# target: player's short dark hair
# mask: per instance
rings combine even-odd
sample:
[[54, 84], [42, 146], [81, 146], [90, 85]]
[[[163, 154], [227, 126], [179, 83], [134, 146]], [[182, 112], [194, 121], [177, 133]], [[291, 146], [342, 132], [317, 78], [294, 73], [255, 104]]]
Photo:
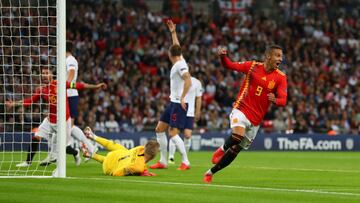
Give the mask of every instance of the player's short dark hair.
[[160, 145], [159, 144], [157, 141], [152, 139], [153, 140], [150, 140], [146, 143], [144, 151], [145, 154], [151, 157], [151, 159], [155, 157], [159, 150]]
[[265, 52], [265, 56], [267, 56], [272, 53], [272, 52], [274, 49], [278, 49], [283, 50], [283, 49], [280, 45], [274, 44], [270, 44], [272, 45], [267, 46]]
[[66, 52], [68, 52], [72, 53], [73, 52], [73, 48], [74, 46], [72, 41], [67, 40], [66, 43]]
[[173, 56], [180, 56], [182, 55], [182, 51], [180, 45], [174, 44], [176, 45], [172, 45], [169, 50], [170, 51], [170, 55]]
[[40, 74], [43, 70], [49, 70], [54, 77], [56, 76], [56, 68], [51, 67], [47, 66], [41, 66], [40, 70]]

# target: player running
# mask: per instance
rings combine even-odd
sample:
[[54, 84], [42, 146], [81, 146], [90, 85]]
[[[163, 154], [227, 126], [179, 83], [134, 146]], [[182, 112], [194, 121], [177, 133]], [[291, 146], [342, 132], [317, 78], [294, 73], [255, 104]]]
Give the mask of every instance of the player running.
[[233, 62], [226, 56], [227, 52], [224, 48], [220, 48], [218, 52], [222, 64], [225, 68], [247, 74], [242, 84], [236, 101], [234, 102], [233, 109], [230, 115], [230, 126], [232, 130], [232, 135], [226, 140], [224, 144], [215, 151], [212, 158], [212, 163], [215, 165], [205, 173], [203, 180], [206, 183], [211, 183], [213, 175], [230, 164], [236, 157], [239, 152], [243, 149], [248, 149], [256, 136], [261, 122], [268, 109], [269, 105], [273, 103], [278, 106], [285, 106], [287, 97], [287, 79], [285, 74], [278, 69], [280, 64], [282, 63], [283, 53], [282, 48], [277, 45], [270, 45], [265, 52], [265, 59], [264, 63], [252, 61], [238, 62]]
[[182, 162], [178, 169], [179, 170], [186, 170], [190, 169], [190, 165], [184, 143], [179, 134], [180, 129], [185, 129], [187, 106], [185, 98], [191, 86], [191, 78], [188, 65], [182, 56], [181, 48], [176, 33], [176, 25], [169, 19], [167, 23], [168, 28], [171, 33], [173, 44], [169, 50], [169, 58], [173, 65], [171, 69], [170, 78], [170, 102], [161, 116], [160, 120], [157, 125], [155, 131], [156, 131], [157, 139], [160, 145], [160, 160], [155, 164], [149, 167], [153, 169], [162, 169], [167, 168], [167, 153], [168, 143], [165, 131], [166, 131], [169, 124], [169, 135], [179, 150], [182, 156]]
[[148, 172], [146, 164], [155, 157], [159, 149], [159, 144], [155, 140], [151, 140], [146, 143], [145, 146], [140, 146], [130, 149], [128, 149], [121, 145], [96, 135], [93, 133], [90, 127], [86, 127], [84, 130], [85, 135], [90, 139], [95, 141], [103, 146], [110, 151], [105, 157], [96, 153], [90, 154], [87, 150], [85, 145], [82, 149], [84, 157], [90, 157], [98, 162], [102, 163], [103, 169], [104, 174], [114, 176], [123, 176], [134, 175], [149, 176], [153, 176], [156, 174]]

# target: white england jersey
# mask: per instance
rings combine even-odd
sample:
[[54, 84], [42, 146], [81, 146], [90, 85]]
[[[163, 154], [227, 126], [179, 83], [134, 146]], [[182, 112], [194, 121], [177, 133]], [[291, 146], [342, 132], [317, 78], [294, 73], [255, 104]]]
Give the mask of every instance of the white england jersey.
[[183, 59], [182, 59], [178, 61], [172, 66], [170, 76], [170, 98], [171, 102], [177, 103], [181, 103], [180, 100], [183, 90], [184, 84], [184, 80], [182, 77], [183, 74], [187, 72], [189, 72], [189, 68], [185, 60]]
[[[78, 74], [78, 63], [76, 59], [72, 55], [68, 55], [70, 56], [66, 57], [66, 72], [67, 70], [66, 78], [68, 78], [68, 76], [69, 70], [73, 70], [75, 71], [74, 76], [72, 81], [69, 82], [76, 82]], [[77, 89], [67, 89], [67, 93], [68, 97], [77, 96], [78, 96], [78, 92]]]
[[203, 92], [204, 90], [200, 81], [197, 79], [193, 77], [191, 77], [191, 80], [192, 84], [187, 95], [186, 94], [185, 100], [188, 104], [187, 117], [194, 117], [195, 115], [195, 109], [196, 97], [199, 97], [203, 95]]

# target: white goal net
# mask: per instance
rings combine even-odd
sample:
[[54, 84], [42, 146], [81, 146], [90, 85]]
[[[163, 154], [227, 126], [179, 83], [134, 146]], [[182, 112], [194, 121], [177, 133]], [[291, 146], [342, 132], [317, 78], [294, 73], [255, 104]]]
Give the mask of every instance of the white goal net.
[[[52, 172], [56, 167], [56, 163], [49, 164], [41, 162], [47, 157], [49, 149], [47, 140], [43, 139], [37, 139], [33, 133], [42, 121], [49, 114], [49, 104], [41, 96], [39, 100], [35, 100], [27, 99], [34, 96], [35, 92], [46, 85], [41, 77], [41, 69], [48, 69], [55, 72], [57, 69], [57, 0], [1, 0], [0, 3], [0, 176], [32, 176], [37, 177], [52, 176]], [[17, 102], [19, 103], [14, 106], [10, 105]]]

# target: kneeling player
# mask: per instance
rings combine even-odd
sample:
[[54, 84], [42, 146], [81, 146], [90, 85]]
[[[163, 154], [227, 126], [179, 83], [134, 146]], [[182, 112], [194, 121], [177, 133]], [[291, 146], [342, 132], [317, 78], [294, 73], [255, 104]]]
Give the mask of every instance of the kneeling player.
[[126, 176], [131, 175], [152, 176], [156, 175], [147, 171], [146, 163], [153, 159], [156, 155], [159, 150], [159, 143], [154, 140], [149, 140], [145, 146], [140, 146], [130, 149], [128, 149], [121, 145], [96, 135], [92, 131], [90, 127], [86, 127], [84, 131], [85, 134], [88, 138], [93, 140], [100, 144], [110, 151], [105, 157], [96, 153], [90, 154], [87, 150], [85, 145], [82, 149], [84, 157], [90, 157], [95, 160], [103, 164], [103, 170], [104, 174], [114, 176]]

